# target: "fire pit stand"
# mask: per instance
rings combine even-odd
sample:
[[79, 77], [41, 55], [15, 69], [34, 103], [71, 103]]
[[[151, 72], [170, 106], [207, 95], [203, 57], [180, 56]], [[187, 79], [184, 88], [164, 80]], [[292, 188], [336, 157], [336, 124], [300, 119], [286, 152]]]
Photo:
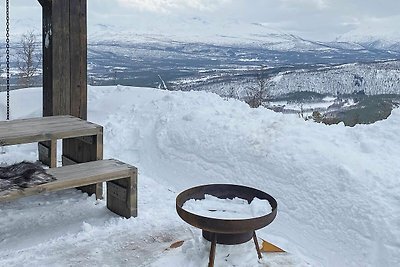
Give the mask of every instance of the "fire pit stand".
[[[209, 259], [209, 267], [213, 267], [215, 258], [216, 244], [233, 245], [245, 243], [253, 238], [257, 252], [258, 258], [262, 258], [255, 231], [264, 227], [271, 223], [277, 215], [277, 202], [272, 196], [262, 191], [245, 186], [229, 184], [210, 184], [194, 187], [186, 190], [180, 193], [176, 199], [176, 209], [179, 216], [187, 223], [202, 230], [202, 236], [211, 243]], [[232, 199], [236, 197], [244, 199], [249, 203], [256, 197], [260, 199], [268, 201], [272, 208], [272, 212], [263, 216], [246, 219], [220, 219], [201, 216], [190, 212], [182, 208], [183, 204], [190, 199], [195, 199], [197, 200], [204, 199], [206, 194], [214, 196], [223, 199]]]

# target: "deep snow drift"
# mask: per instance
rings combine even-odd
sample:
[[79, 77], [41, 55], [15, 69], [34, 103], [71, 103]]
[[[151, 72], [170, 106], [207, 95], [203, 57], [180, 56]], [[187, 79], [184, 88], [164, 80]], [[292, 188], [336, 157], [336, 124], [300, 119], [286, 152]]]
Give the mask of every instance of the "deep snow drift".
[[[400, 266], [400, 169], [398, 165], [400, 158], [400, 110], [395, 110], [387, 120], [370, 125], [358, 125], [352, 128], [341, 125], [328, 126], [303, 120], [295, 115], [284, 115], [261, 108], [252, 110], [244, 103], [234, 100], [226, 101], [214, 94], [202, 92], [175, 92], [118, 86], [114, 87], [89, 87], [88, 120], [104, 125], [104, 150], [106, 158], [114, 157], [137, 166], [139, 170], [139, 216], [128, 220], [120, 218], [106, 209], [104, 200], [97, 201], [74, 190], [26, 198], [0, 205], [0, 266], [38, 265], [45, 266], [64, 266], [68, 265], [133, 266], [205, 266], [207, 261], [208, 244], [200, 238], [200, 233], [180, 220], [174, 209], [174, 198], [183, 189], [205, 183], [236, 183], [258, 188], [274, 196], [278, 203], [278, 216], [272, 224], [259, 231], [258, 235], [285, 249], [293, 255], [288, 262], [276, 256], [258, 263], [251, 242], [238, 247], [217, 247], [217, 266], [275, 266], [279, 265], [344, 266]], [[41, 90], [37, 88], [12, 91], [12, 118], [41, 116]], [[0, 162], [11, 163], [22, 160], [36, 160], [35, 144], [6, 147], [6, 153], [0, 156]], [[173, 242], [182, 239], [186, 240], [182, 247], [174, 250], [162, 250]], [[5, 117], [4, 106], [5, 96], [1, 93], [1, 116]]]

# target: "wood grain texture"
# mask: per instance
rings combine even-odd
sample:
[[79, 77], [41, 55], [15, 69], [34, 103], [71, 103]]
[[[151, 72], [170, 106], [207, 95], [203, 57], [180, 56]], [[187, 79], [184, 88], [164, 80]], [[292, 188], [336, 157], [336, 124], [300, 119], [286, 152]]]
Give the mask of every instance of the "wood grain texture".
[[[43, 22], [43, 37], [42, 41], [43, 45], [43, 116], [47, 116], [64, 115], [69, 114], [82, 119], [87, 119], [87, 0], [59, 0], [55, 1], [47, 0], [38, 0], [42, 6]], [[74, 159], [80, 157], [79, 153], [90, 146], [81, 146], [79, 141], [64, 141], [63, 145], [67, 152], [67, 156]], [[49, 137], [40, 133], [35, 135], [35, 139], [42, 141], [51, 139], [71, 138], [79, 135], [73, 134], [70, 136], [58, 136], [49, 132]], [[90, 151], [86, 153], [82, 160], [78, 160], [78, 162], [84, 162], [97, 157], [97, 149], [90, 147]], [[29, 137], [25, 136], [20, 132], [17, 138], [9, 138], [9, 143], [3, 144], [22, 143], [28, 142]], [[92, 135], [77, 129], [83, 136]], [[40, 159], [47, 156], [40, 155]], [[48, 149], [52, 149], [50, 143]], [[0, 130], [0, 137], [3, 133]]]
[[128, 218], [132, 216], [137, 217], [137, 169], [133, 166], [130, 171], [130, 175], [126, 178], [107, 182], [107, 208], [115, 213]]
[[49, 169], [45, 171], [53, 176], [58, 180], [22, 190], [9, 191], [7, 194], [2, 194], [0, 197], [0, 201], [6, 201], [26, 196], [33, 195], [44, 192], [50, 192], [82, 186], [105, 181], [116, 180], [129, 177], [132, 173], [133, 166], [114, 159], [105, 160], [95, 161]]
[[[7, 121], [0, 121], [0, 145], [12, 145], [25, 143], [29, 143], [53, 140], [77, 137], [89, 136], [93, 136], [95, 144], [91, 145], [95, 147], [98, 146], [97, 142], [95, 138], [102, 135], [103, 130], [102, 126], [71, 116], [54, 116], [50, 117], [47, 117]], [[97, 159], [95, 155], [93, 160]], [[45, 145], [50, 148], [49, 144]]]
[[0, 203], [17, 199], [23, 197], [34, 195], [46, 192], [52, 192], [72, 188], [100, 184], [104, 182], [111, 183], [107, 191], [107, 207], [116, 214], [129, 218], [133, 216], [137, 217], [137, 168], [130, 165], [114, 159], [102, 160], [94, 161], [48, 169], [47, 172], [57, 179], [55, 181], [20, 190], [16, 190], [0, 192]]
[[48, 116], [70, 114], [83, 119], [87, 119], [87, 0], [59, 0], [55, 1], [45, 0], [38, 0], [42, 6], [43, 24], [42, 23], [43, 62], [43, 116]]
[[87, 119], [87, 71], [86, 73], [87, 65], [87, 37], [86, 4], [86, 0], [69, 0], [70, 20], [70, 44], [70, 58], [71, 102], [71, 114], [84, 119]]
[[42, 62], [43, 76], [43, 93], [42, 97], [43, 101], [43, 116], [52, 116], [53, 112], [52, 108], [54, 104], [53, 101], [53, 52], [52, 23], [52, 5], [46, 1], [42, 0], [41, 2], [42, 8], [42, 48], [43, 58]]

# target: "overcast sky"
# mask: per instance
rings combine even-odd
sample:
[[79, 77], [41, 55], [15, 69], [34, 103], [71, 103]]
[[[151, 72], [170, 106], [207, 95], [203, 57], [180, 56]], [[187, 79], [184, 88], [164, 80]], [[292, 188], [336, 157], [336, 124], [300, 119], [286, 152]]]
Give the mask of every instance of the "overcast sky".
[[[160, 31], [179, 27], [180, 19], [194, 18], [210, 25], [233, 22], [254, 23], [261, 23], [271, 28], [299, 35], [303, 37], [318, 40], [332, 40], [336, 37], [353, 30], [361, 28], [368, 32], [371, 27], [380, 28], [384, 30], [396, 30], [400, 22], [400, 0], [88, 0], [88, 13], [89, 31], [96, 25], [111, 25], [134, 29], [150, 23], [153, 28], [157, 28], [158, 20], [160, 25]], [[36, 0], [11, 0], [11, 7], [14, 26], [33, 27], [40, 29], [41, 14], [39, 5]], [[2, 3], [2, 15], [4, 18], [4, 3]], [[171, 24], [166, 28], [166, 23], [170, 20]]]

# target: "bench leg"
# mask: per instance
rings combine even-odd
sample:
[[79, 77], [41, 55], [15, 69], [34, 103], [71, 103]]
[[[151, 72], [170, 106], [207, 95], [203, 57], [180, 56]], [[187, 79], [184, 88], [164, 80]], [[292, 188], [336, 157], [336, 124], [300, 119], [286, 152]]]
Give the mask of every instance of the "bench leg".
[[117, 214], [124, 217], [128, 218], [137, 216], [137, 169], [133, 167], [130, 177], [112, 181], [107, 181], [107, 208]]
[[40, 161], [51, 168], [57, 167], [57, 140], [52, 140], [50, 141], [39, 142], [38, 144], [38, 148], [39, 160]]
[[[102, 127], [100, 133], [96, 135], [84, 138], [77, 138], [63, 139], [63, 154], [62, 156], [63, 166], [77, 163], [81, 163], [91, 161], [99, 160], [103, 159], [103, 140]], [[95, 194], [97, 199], [103, 199], [103, 194], [102, 183], [95, 184], [81, 187], [77, 188], [89, 195]]]

